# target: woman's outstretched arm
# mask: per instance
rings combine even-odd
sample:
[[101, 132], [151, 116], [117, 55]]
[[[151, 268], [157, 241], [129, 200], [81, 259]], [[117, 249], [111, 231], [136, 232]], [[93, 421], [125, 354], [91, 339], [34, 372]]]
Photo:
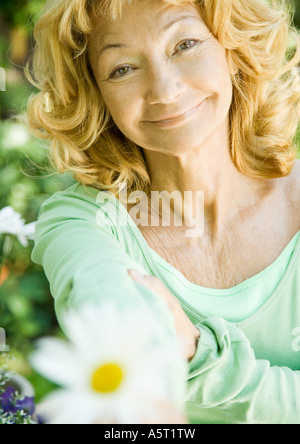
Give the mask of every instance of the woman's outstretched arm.
[[62, 314], [66, 308], [76, 309], [88, 302], [97, 304], [107, 301], [117, 304], [120, 308], [125, 307], [132, 307], [143, 310], [152, 310], [156, 316], [161, 317], [162, 332], [169, 336], [175, 335], [172, 317], [168, 310], [166, 305], [157, 294], [148, 289], [136, 286], [128, 274], [126, 269], [133, 268], [145, 273], [144, 268], [122, 249], [108, 222], [109, 215], [101, 210], [101, 205], [97, 204], [96, 195], [90, 197], [86, 194], [71, 189], [56, 193], [42, 205], [38, 218], [36, 229], [35, 245], [32, 254], [32, 260], [43, 267], [50, 284], [51, 293], [55, 301], [55, 306], [58, 319], [63, 328]]

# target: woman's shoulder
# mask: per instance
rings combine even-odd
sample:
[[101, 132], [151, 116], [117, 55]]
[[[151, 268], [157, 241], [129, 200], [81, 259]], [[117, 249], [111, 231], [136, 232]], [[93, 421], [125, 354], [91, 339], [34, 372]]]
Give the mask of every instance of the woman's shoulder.
[[82, 233], [84, 228], [91, 230], [96, 229], [97, 233], [101, 228], [103, 234], [115, 235], [115, 226], [116, 212], [113, 205], [108, 205], [108, 201], [114, 203], [109, 194], [93, 187], [76, 183], [66, 189], [58, 191], [45, 200], [41, 205], [36, 224], [36, 244], [43, 237], [51, 233], [57, 233], [60, 229], [69, 234], [73, 229], [74, 237], [74, 242], [77, 242], [76, 237], [80, 232]]
[[111, 198], [111, 195], [94, 187], [83, 185], [78, 182], [63, 190], [58, 191], [46, 199], [41, 206], [38, 217], [38, 223], [41, 225], [42, 221], [55, 224], [64, 220], [96, 220], [100, 213], [104, 213], [104, 215], [108, 216], [110, 212], [113, 212], [110, 206], [106, 205], [108, 200], [114, 202]]
[[80, 183], [74, 183], [74, 184], [65, 189], [56, 192], [44, 201], [43, 206], [50, 204], [69, 206], [83, 207], [87, 205], [98, 206], [99, 202], [111, 198], [112, 194], [94, 187], [88, 185], [84, 185]]

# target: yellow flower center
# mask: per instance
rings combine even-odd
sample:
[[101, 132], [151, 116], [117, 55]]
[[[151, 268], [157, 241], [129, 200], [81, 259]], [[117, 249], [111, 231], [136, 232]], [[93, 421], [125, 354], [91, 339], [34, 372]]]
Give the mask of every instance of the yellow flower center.
[[93, 375], [92, 380], [92, 387], [96, 392], [101, 393], [109, 393], [117, 390], [120, 386], [124, 377], [122, 368], [118, 365], [114, 363], [108, 363], [103, 365], [96, 370]]

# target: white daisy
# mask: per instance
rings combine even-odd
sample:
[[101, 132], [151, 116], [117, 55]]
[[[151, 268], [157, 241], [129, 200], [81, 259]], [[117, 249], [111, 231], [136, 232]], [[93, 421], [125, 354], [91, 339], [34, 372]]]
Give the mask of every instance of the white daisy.
[[151, 316], [145, 317], [145, 312], [118, 309], [111, 305], [102, 306], [85, 306], [80, 313], [70, 312], [66, 315], [64, 321], [71, 343], [56, 339], [42, 339], [39, 343], [39, 349], [33, 355], [31, 359], [33, 367], [46, 377], [64, 388], [51, 394], [39, 405], [39, 414], [46, 418], [47, 424], [90, 424], [101, 423], [136, 424], [153, 415], [156, 403], [171, 403], [183, 409], [187, 366], [180, 354], [178, 346], [175, 342], [159, 344], [157, 334], [161, 328]]
[[27, 247], [28, 245], [28, 239], [34, 239], [35, 229], [35, 222], [30, 224], [26, 225], [20, 214], [15, 211], [12, 207], [9, 206], [4, 208], [0, 212], [0, 234], [10, 234], [17, 237], [22, 246]]

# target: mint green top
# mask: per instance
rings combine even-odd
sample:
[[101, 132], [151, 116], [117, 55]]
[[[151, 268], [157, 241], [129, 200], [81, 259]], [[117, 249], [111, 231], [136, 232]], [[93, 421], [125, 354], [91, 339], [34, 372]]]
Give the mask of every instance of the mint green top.
[[42, 205], [36, 228], [35, 246], [32, 253], [32, 260], [44, 268], [55, 303], [58, 319], [63, 327], [61, 314], [68, 307], [79, 309], [82, 303], [90, 302], [96, 304], [107, 299], [112, 300], [119, 306], [140, 306], [142, 310], [150, 310], [162, 321], [161, 339], [176, 336], [173, 319], [165, 303], [155, 293], [132, 280], [127, 273], [128, 268], [160, 278], [169, 289], [179, 300], [184, 310], [201, 334], [196, 354], [188, 366], [185, 403], [187, 416], [191, 423], [220, 424], [300, 424], [300, 231], [290, 242], [274, 263], [261, 272], [233, 288], [220, 290], [205, 288], [191, 283], [178, 271], [151, 249], [123, 205], [111, 193], [101, 192], [95, 188], [76, 184], [66, 190], [55, 194]]
[[210, 316], [221, 316], [227, 320], [233, 322], [239, 322], [248, 318], [258, 311], [274, 293], [277, 287], [287, 270], [300, 237], [300, 231], [299, 231], [276, 260], [267, 268], [258, 274], [248, 279], [235, 287], [227, 289], [212, 289], [196, 285], [187, 280], [181, 273], [162, 258], [154, 251], [152, 251], [161, 270], [160, 273], [164, 274], [164, 279], [170, 281], [171, 287], [175, 277], [182, 289], [180, 293], [189, 304], [197, 310], [201, 311]]

